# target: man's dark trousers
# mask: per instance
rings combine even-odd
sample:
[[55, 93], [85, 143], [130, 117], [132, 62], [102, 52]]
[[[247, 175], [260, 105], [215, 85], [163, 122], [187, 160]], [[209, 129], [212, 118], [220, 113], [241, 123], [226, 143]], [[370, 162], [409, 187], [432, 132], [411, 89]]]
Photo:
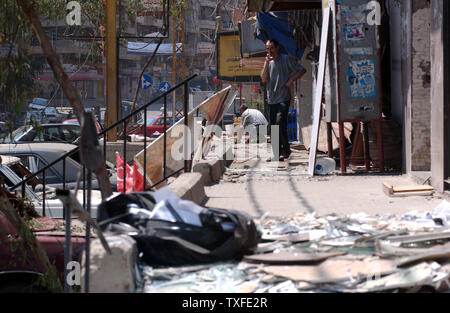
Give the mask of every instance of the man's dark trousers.
[[[290, 101], [286, 101], [276, 104], [269, 104], [270, 112], [270, 125], [279, 125], [279, 146], [280, 156], [289, 156], [291, 152], [288, 139], [287, 124], [287, 118], [289, 110], [290, 105]], [[275, 144], [274, 138], [271, 138], [272, 145]]]

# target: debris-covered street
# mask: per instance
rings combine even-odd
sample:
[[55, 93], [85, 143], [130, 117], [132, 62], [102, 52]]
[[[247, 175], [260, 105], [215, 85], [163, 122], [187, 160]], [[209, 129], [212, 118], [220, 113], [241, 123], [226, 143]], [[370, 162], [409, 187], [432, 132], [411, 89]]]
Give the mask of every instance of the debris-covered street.
[[[0, 293], [47, 293], [58, 294], [127, 293], [148, 297], [146, 309], [154, 311], [153, 299], [168, 300], [166, 311], [219, 311], [229, 309], [276, 309], [283, 294], [380, 294], [450, 293], [450, 1], [440, 0], [89, 0], [1, 0], [0, 9]], [[300, 300], [294, 309], [307, 309]], [[327, 302], [316, 301], [314, 310]]]
[[[142, 292], [228, 292], [232, 293], [341, 292], [449, 292], [450, 272], [450, 204], [439, 195], [424, 193], [417, 195], [390, 196], [383, 192], [382, 181], [389, 181], [394, 184], [411, 182], [410, 178], [397, 174], [389, 174], [378, 176], [361, 176], [355, 174], [344, 177], [335, 174], [310, 178], [306, 175], [305, 162], [308, 153], [304, 150], [297, 150], [286, 163], [278, 163], [275, 169], [269, 163], [250, 155], [243, 162], [235, 161], [226, 170], [220, 182], [211, 186], [206, 186], [206, 205], [220, 208], [245, 210], [255, 217], [257, 225], [262, 234], [261, 240], [253, 254], [244, 256], [240, 262], [214, 263], [210, 265], [171, 267], [159, 268], [142, 265], [144, 277]], [[284, 194], [279, 194], [284, 188], [291, 188]]]

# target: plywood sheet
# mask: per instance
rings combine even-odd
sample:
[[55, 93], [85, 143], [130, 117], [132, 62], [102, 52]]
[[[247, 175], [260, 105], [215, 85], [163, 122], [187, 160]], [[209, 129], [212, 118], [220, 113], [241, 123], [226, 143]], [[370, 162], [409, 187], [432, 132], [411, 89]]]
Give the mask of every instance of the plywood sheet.
[[346, 253], [301, 253], [283, 252], [278, 253], [272, 253], [244, 256], [243, 260], [249, 262], [253, 263], [276, 264], [298, 264], [305, 263], [320, 262], [325, 260], [329, 258], [345, 254]]
[[314, 283], [330, 283], [348, 280], [351, 278], [356, 278], [361, 275], [375, 275], [380, 273], [385, 274], [394, 272], [396, 268], [394, 261], [374, 258], [370, 258], [363, 260], [329, 259], [317, 265], [299, 265], [283, 266], [279, 265], [273, 266], [266, 266], [263, 271], [273, 275], [282, 277], [296, 281], [304, 281]]
[[[146, 179], [148, 184], [152, 185], [162, 180], [164, 173], [163, 167], [164, 163], [164, 137], [166, 141], [166, 175], [170, 175], [184, 166], [184, 158], [174, 158], [171, 151], [175, 143], [179, 144], [183, 137], [184, 121], [184, 117], [168, 129], [166, 133], [160, 136], [146, 147], [146, 154], [143, 150], [136, 155], [134, 159], [143, 174], [144, 160], [144, 154], [146, 157]], [[198, 109], [207, 121], [215, 121], [219, 115], [223, 114], [223, 108], [231, 87], [231, 86], [218, 92], [204, 101], [188, 113], [189, 125], [191, 132], [191, 136], [198, 135], [198, 131], [194, 129], [195, 123], [194, 115]], [[194, 142], [193, 148], [195, 152], [201, 138], [191, 137]]]

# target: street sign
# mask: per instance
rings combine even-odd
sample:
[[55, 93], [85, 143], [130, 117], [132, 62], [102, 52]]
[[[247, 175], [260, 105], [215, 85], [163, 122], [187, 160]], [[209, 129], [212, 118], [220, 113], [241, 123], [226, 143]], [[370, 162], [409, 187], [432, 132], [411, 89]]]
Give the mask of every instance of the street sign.
[[145, 90], [145, 89], [149, 89], [152, 85], [152, 79], [149, 75], [145, 74], [143, 74], [141, 81], [141, 85], [140, 87]]
[[159, 91], [162, 93], [164, 93], [170, 90], [171, 88], [171, 84], [169, 82], [165, 81], [163, 82], [161, 82], [159, 86]]

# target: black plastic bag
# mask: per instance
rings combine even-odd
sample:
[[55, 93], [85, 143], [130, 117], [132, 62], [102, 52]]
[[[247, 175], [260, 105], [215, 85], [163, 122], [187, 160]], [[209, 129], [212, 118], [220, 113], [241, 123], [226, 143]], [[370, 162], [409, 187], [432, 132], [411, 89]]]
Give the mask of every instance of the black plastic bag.
[[[139, 252], [143, 253], [142, 260], [151, 265], [177, 265], [196, 264], [238, 259], [256, 247], [261, 237], [252, 219], [247, 213], [233, 210], [202, 208], [199, 216], [202, 227], [186, 223], [179, 218], [175, 221], [170, 221], [145, 217], [147, 214], [129, 214], [133, 207], [135, 212], [144, 209], [151, 212], [155, 205], [153, 196], [147, 192], [139, 193], [121, 194], [99, 205], [98, 221], [106, 231], [114, 228], [116, 233], [119, 227], [113, 227], [115, 223], [124, 223], [132, 226], [137, 231], [129, 234], [136, 240]], [[172, 207], [171, 211], [177, 209]]]

